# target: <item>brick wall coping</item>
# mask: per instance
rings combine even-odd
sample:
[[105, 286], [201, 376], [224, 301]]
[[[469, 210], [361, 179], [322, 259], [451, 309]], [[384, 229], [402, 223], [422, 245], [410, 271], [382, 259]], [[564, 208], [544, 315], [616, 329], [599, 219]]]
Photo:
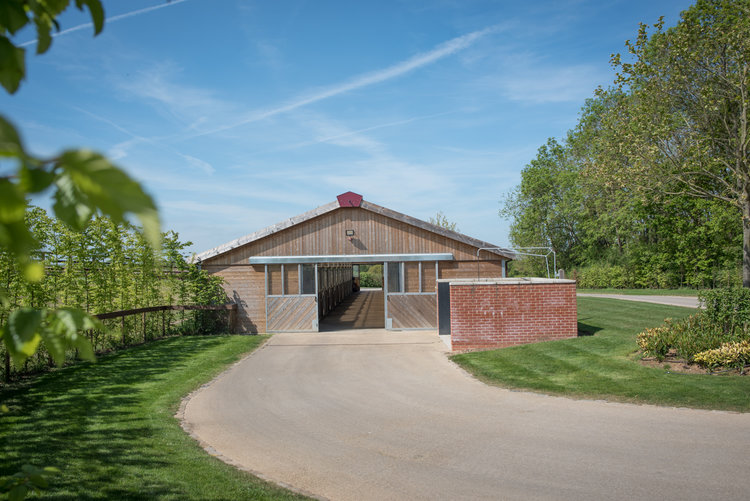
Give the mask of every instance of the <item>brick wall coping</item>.
[[479, 285], [531, 285], [554, 284], [576, 284], [575, 280], [563, 279], [551, 279], [531, 277], [527, 278], [491, 278], [469, 279], [439, 279], [438, 282], [447, 282], [452, 286]]

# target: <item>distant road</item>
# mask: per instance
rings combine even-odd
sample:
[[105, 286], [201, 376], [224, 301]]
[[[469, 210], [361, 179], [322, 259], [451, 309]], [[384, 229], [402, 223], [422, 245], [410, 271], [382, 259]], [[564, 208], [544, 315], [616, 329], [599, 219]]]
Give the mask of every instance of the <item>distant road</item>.
[[659, 304], [692, 308], [699, 308], [699, 301], [697, 297], [687, 296], [670, 296], [648, 295], [633, 295], [611, 294], [578, 293], [577, 296], [582, 297], [592, 297], [605, 298], [644, 302]]

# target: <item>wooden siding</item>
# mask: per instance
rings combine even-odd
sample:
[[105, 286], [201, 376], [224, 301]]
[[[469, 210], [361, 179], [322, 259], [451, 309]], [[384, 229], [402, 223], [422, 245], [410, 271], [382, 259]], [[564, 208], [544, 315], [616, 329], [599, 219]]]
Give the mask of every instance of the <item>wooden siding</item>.
[[387, 303], [388, 317], [392, 319], [392, 327], [395, 329], [437, 329], [437, 312], [436, 295], [432, 294], [387, 294]]
[[238, 305], [237, 316], [237, 328], [239, 332], [248, 333], [261, 333], [266, 332], [265, 312], [265, 275], [263, 266], [220, 266], [203, 264], [203, 268], [210, 273], [221, 276], [224, 280], [223, 287], [229, 299]]
[[284, 265], [284, 294], [290, 295], [299, 294], [298, 265]]
[[317, 331], [317, 304], [314, 296], [285, 296], [283, 297], [268, 297], [267, 301], [268, 309], [268, 332], [313, 331]]
[[282, 265], [267, 265], [267, 283], [268, 293], [271, 295], [282, 295], [282, 272], [281, 274]]
[[453, 261], [439, 262], [439, 279], [454, 279], [464, 278], [468, 279], [487, 278], [498, 278], [502, 277], [502, 261], [491, 261]]
[[432, 293], [436, 292], [436, 281], [437, 279], [435, 271], [435, 262], [422, 262], [422, 292], [428, 292]]
[[353, 293], [353, 266], [344, 264], [342, 265], [318, 265], [318, 288], [319, 318], [322, 319], [345, 299]]
[[[247, 259], [252, 256], [341, 255], [417, 253], [434, 253], [451, 252], [456, 260], [467, 260], [476, 259], [477, 248], [424, 229], [361, 208], [343, 207], [326, 213], [297, 225], [290, 227], [217, 256], [206, 259], [204, 262], [215, 264], [224, 264], [247, 263]], [[345, 230], [354, 230], [355, 234], [351, 241], [345, 235]]]
[[405, 262], [403, 266], [404, 266], [404, 285], [403, 292], [420, 292], [419, 287], [419, 270], [420, 262]]

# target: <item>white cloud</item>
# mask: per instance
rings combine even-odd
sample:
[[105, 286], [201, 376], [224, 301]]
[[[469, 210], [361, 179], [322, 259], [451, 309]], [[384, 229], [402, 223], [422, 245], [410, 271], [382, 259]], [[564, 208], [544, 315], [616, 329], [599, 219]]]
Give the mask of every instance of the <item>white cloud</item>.
[[213, 134], [254, 122], [259, 121], [303, 107], [344, 93], [393, 79], [432, 63], [468, 48], [481, 38], [500, 29], [496, 25], [482, 30], [475, 31], [440, 44], [428, 52], [418, 54], [408, 59], [386, 68], [355, 77], [347, 81], [299, 97], [285, 104], [272, 108], [251, 112], [238, 121], [213, 129], [194, 134], [199, 135]]
[[583, 102], [586, 98], [591, 97], [597, 86], [611, 79], [608, 74], [596, 67], [587, 65], [576, 65], [567, 67], [549, 67], [541, 66], [516, 72], [510, 77], [501, 79], [500, 86], [503, 93], [508, 99], [539, 104], [554, 102]]
[[186, 160], [189, 166], [195, 168], [204, 172], [210, 175], [214, 173], [215, 171], [214, 167], [209, 163], [198, 158], [188, 155], [184, 154], [180, 154], [181, 157]]

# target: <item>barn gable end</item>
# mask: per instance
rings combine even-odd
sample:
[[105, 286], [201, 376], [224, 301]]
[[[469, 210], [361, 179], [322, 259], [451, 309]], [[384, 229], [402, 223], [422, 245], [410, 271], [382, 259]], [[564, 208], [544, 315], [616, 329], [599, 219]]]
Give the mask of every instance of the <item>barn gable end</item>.
[[[512, 251], [428, 223], [366, 201], [356, 194], [348, 191], [333, 202], [195, 256], [206, 270], [224, 277], [227, 293], [239, 306], [239, 317], [241, 329], [250, 332], [264, 332], [279, 324], [269, 317], [269, 304], [289, 318], [293, 311], [306, 316], [297, 324], [286, 322], [283, 330], [317, 330], [317, 318], [322, 318], [333, 305], [351, 292], [346, 290], [353, 263], [382, 259], [386, 268], [399, 267], [401, 275], [392, 275], [392, 280], [402, 280], [401, 290], [385, 291], [385, 325], [394, 328], [435, 328], [437, 324], [435, 284], [424, 284], [425, 279], [495, 277], [504, 276], [506, 263], [514, 257]], [[290, 290], [288, 282], [280, 294], [274, 294], [268, 282], [279, 265], [272, 258], [284, 258], [285, 267], [277, 269], [299, 282], [303, 264], [310, 261], [310, 256], [317, 256], [316, 273], [327, 288], [335, 280], [334, 292], [318, 290], [315, 296], [301, 294], [302, 290]], [[318, 315], [311, 323], [308, 318], [313, 301], [318, 303]], [[339, 263], [333, 264], [324, 256], [337, 256]], [[408, 289], [418, 282], [420, 287]]]

